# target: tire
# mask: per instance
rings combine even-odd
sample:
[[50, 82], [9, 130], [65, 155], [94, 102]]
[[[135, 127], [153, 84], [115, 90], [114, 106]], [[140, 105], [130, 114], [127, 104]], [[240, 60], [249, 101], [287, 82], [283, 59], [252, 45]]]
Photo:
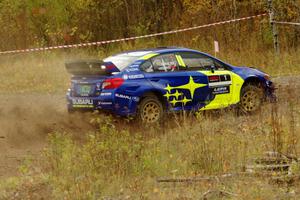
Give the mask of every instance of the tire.
[[261, 87], [249, 84], [242, 88], [241, 95], [240, 104], [239, 106], [241, 111], [245, 113], [254, 113], [260, 110], [262, 106], [263, 100], [263, 92]]
[[142, 123], [151, 124], [159, 122], [163, 119], [164, 111], [162, 103], [159, 100], [156, 96], [152, 95], [144, 97], [139, 105], [138, 110], [138, 117], [139, 119]]

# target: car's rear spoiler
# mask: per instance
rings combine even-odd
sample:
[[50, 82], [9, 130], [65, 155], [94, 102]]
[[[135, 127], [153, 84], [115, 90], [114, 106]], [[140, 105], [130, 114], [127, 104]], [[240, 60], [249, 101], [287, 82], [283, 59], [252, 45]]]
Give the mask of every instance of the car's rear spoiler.
[[67, 61], [65, 64], [65, 65], [67, 72], [73, 75], [106, 75], [106, 76], [110, 75], [114, 72], [119, 72], [118, 68], [112, 63], [105, 63], [104, 61], [100, 60], [76, 60], [72, 61]]

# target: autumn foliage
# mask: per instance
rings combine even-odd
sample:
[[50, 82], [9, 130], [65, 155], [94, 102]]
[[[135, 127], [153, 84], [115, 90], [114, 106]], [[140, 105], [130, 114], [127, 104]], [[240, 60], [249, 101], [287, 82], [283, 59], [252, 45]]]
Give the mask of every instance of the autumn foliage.
[[[116, 0], [112, 1], [102, 0], [46, 0], [42, 1], [36, 0], [21, 1], [0, 0], [0, 51], [15, 49], [78, 43], [92, 41], [98, 41], [146, 34], [193, 26], [218, 21], [259, 14], [267, 12], [267, 0], [172, 0], [151, 0], [146, 1], [130, 0]], [[254, 46], [261, 48], [272, 47], [272, 36], [268, 22], [268, 16], [263, 19], [247, 21], [218, 27], [193, 31], [183, 34], [156, 38], [159, 45], [163, 41], [169, 44], [190, 46], [197, 43], [203, 48], [214, 39], [221, 41], [224, 46], [239, 50], [245, 45], [244, 41], [251, 41]], [[300, 22], [300, 0], [273, 0], [277, 20], [284, 21]], [[299, 46], [300, 31], [299, 27], [291, 26], [280, 26], [280, 38], [281, 46], [287, 48]]]

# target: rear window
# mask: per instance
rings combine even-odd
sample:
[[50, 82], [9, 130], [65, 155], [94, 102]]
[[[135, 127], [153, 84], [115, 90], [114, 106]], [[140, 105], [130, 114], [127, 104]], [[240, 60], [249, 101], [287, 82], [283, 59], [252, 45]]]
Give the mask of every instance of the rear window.
[[106, 58], [105, 60], [104, 58], [104, 62], [111, 62], [121, 71], [128, 66], [134, 62], [141, 57], [151, 52], [146, 51], [143, 51], [141, 52], [132, 52], [128, 53], [120, 54]]

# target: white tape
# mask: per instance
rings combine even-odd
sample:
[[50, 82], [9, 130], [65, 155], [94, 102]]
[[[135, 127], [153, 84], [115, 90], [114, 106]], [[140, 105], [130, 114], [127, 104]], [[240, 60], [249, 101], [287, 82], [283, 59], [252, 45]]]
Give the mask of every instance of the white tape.
[[4, 51], [0, 52], [0, 55], [7, 54], [21, 53], [32, 52], [43, 51], [57, 49], [77, 48], [81, 47], [92, 46], [97, 46], [105, 44], [134, 40], [138, 39], [154, 37], [164, 35], [172, 34], [189, 31], [208, 27], [230, 23], [241, 21], [248, 20], [265, 16], [268, 14], [264, 13], [266, 14], [261, 14], [253, 16], [246, 17], [235, 19], [224, 21], [209, 24], [197, 26], [181, 29], [164, 32], [151, 34], [147, 35], [131, 37], [104, 41], [86, 43], [67, 45], [57, 46], [38, 48], [26, 49], [20, 50]]
[[276, 21], [272, 21], [273, 23], [287, 25], [293, 25], [300, 26], [300, 23], [292, 22], [282, 22]]

